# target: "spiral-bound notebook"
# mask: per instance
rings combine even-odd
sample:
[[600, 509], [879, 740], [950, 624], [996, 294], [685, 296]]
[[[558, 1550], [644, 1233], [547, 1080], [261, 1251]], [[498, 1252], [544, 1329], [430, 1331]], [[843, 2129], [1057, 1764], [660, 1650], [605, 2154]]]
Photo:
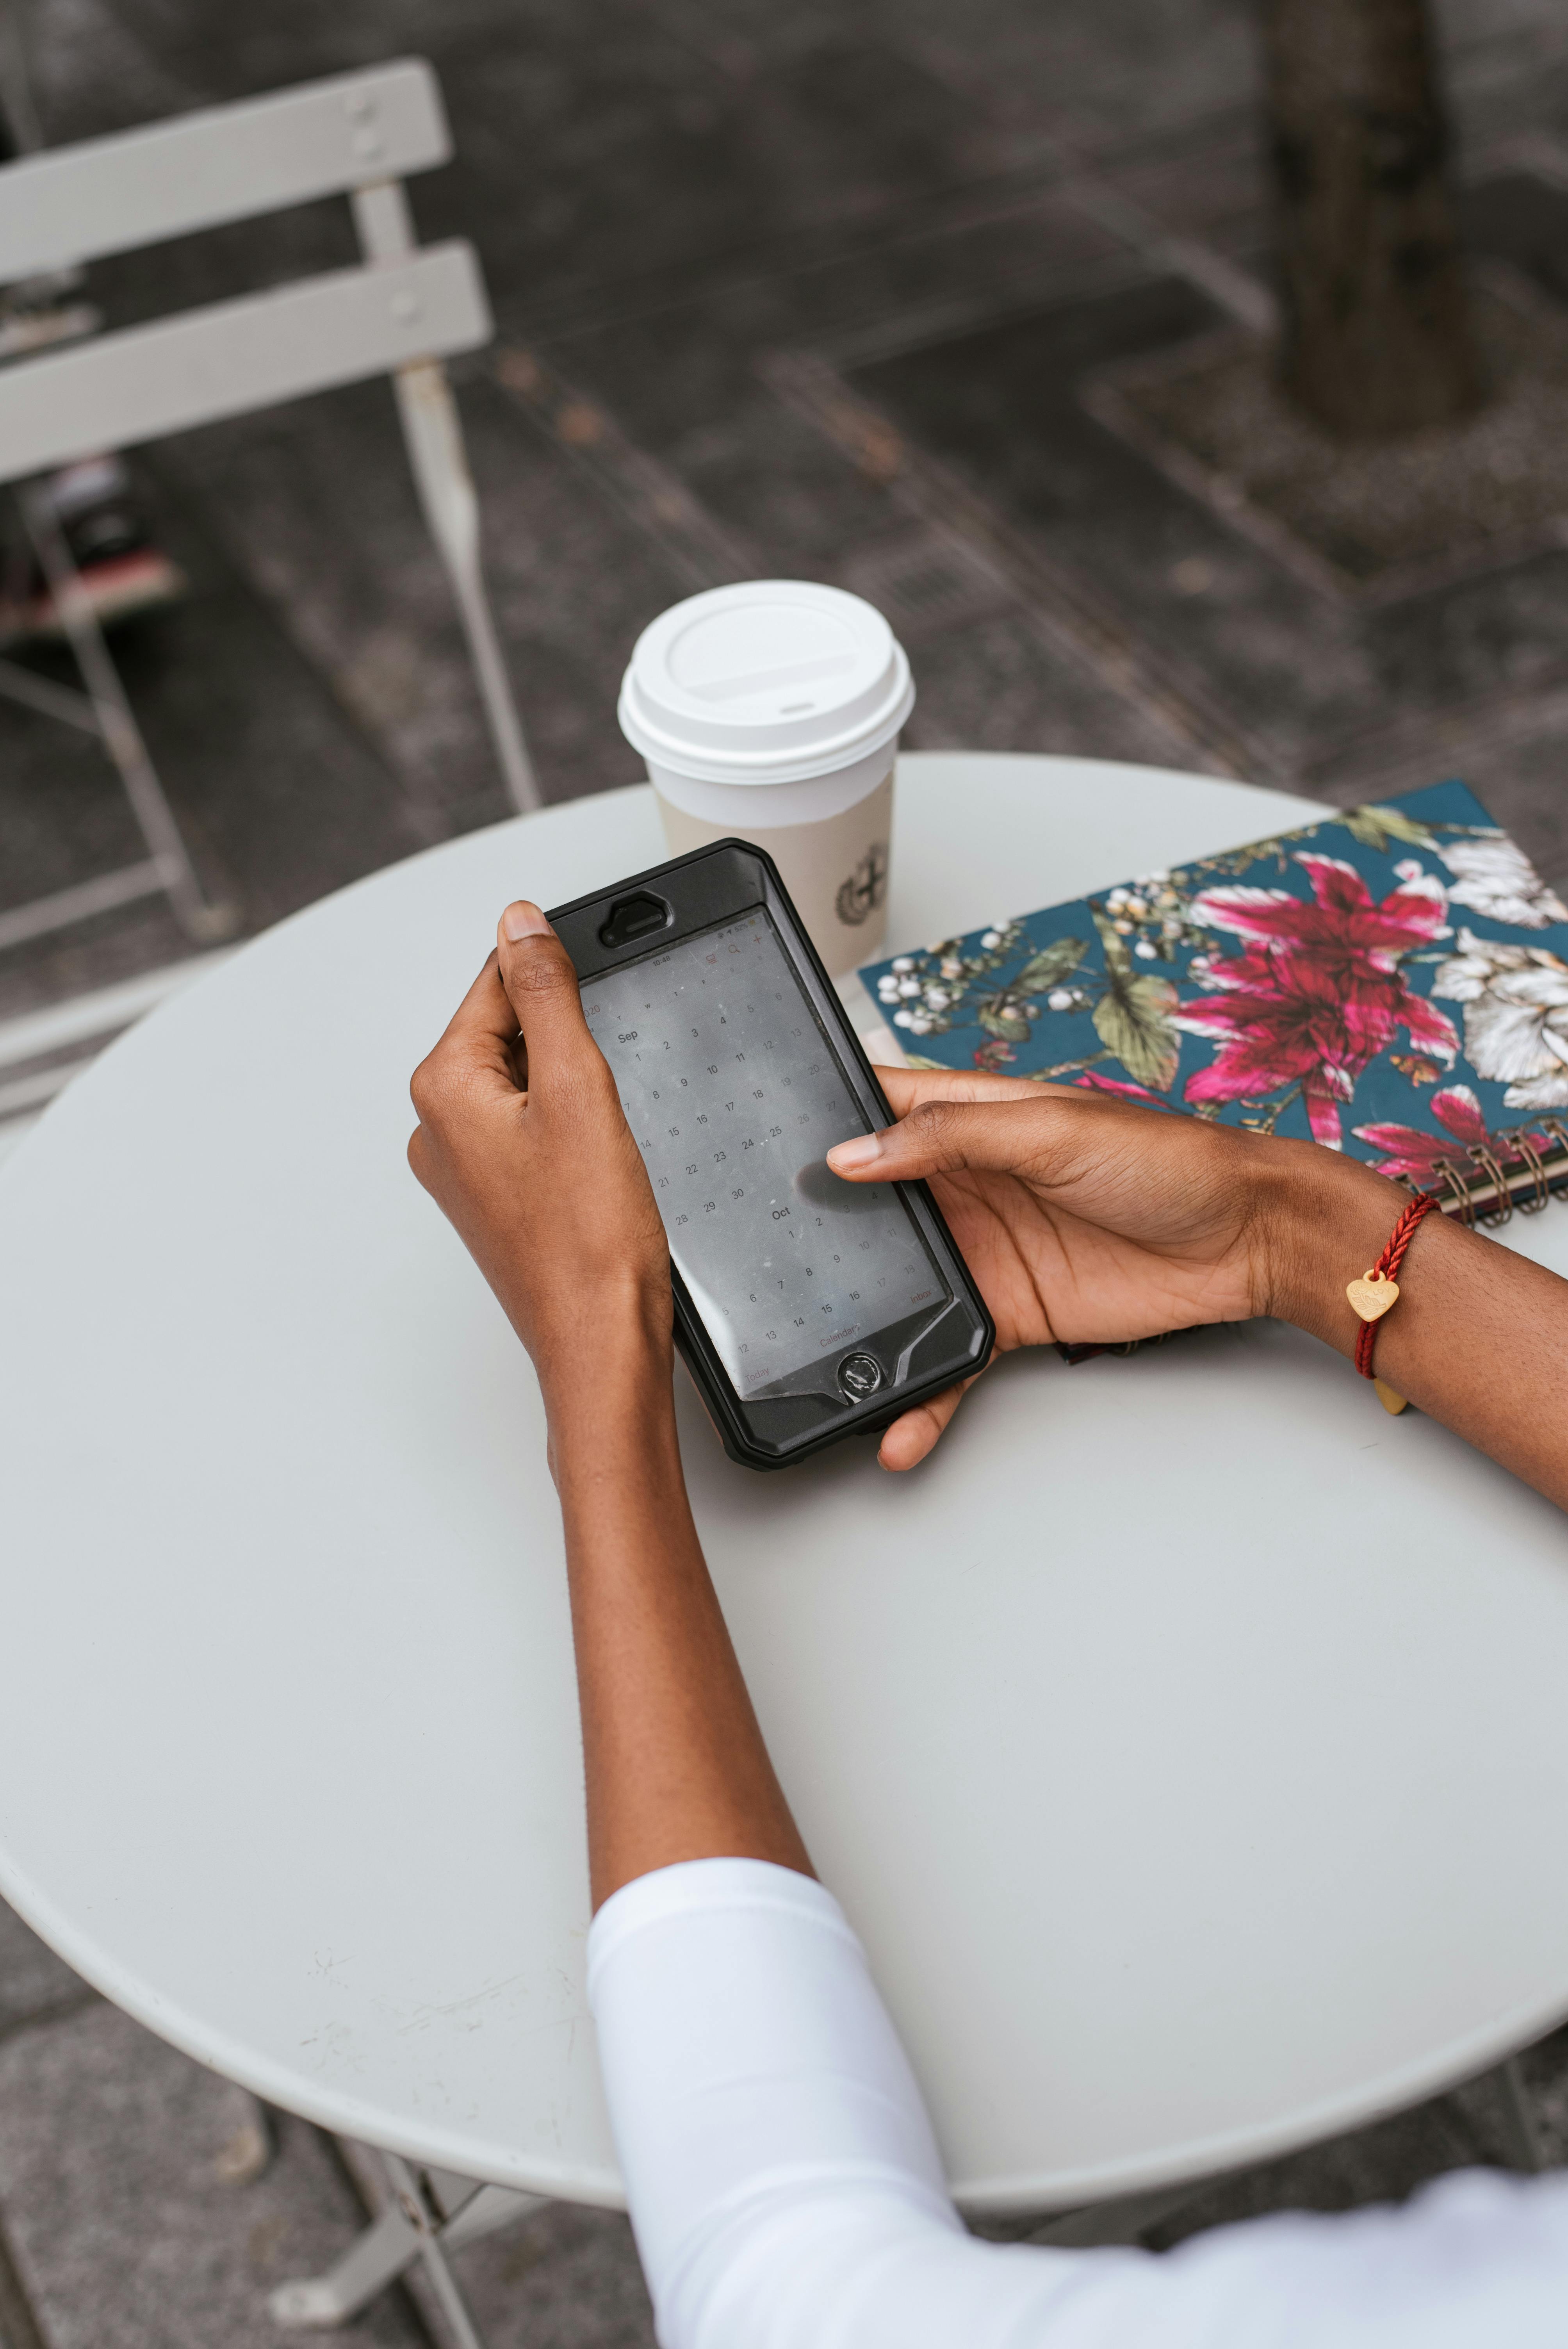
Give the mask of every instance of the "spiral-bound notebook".
[[913, 1067], [974, 1069], [1109, 1092], [1162, 1110], [1305, 1139], [1361, 1157], [1470, 1222], [1495, 1223], [1568, 1189], [1568, 909], [1464, 785], [1451, 781], [1376, 805], [1333, 812], [1303, 828], [863, 968], [861, 976]]

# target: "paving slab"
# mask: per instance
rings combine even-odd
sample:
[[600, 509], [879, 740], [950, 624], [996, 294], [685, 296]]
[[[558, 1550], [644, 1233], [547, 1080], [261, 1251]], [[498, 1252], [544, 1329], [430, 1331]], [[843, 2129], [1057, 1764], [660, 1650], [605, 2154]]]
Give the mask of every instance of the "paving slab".
[[[486, 2239], [459, 2253], [454, 2262], [466, 2297], [490, 2349], [655, 2349], [652, 2311], [627, 2221], [617, 2215], [554, 2203], [511, 2232]], [[412, 2291], [433, 2332], [441, 2338], [428, 2287], [418, 2279]]]
[[86, 2002], [93, 1995], [74, 1971], [40, 1940], [7, 1904], [0, 1900], [0, 2040], [22, 2024], [40, 2017], [57, 2015]]
[[175, 70], [165, 45], [144, 42], [108, 0], [52, 0], [27, 12], [25, 26], [26, 67], [45, 142], [50, 144], [106, 134], [140, 121], [155, 120], [201, 103], [208, 94]]
[[[266, 2312], [265, 2294], [282, 2280], [327, 2265], [362, 2214], [325, 2139], [304, 2124], [284, 2120], [278, 2158], [256, 2183], [228, 2186], [215, 2166], [225, 2147], [251, 2116], [250, 2100], [206, 2069], [181, 2055], [108, 2004], [96, 2004], [67, 2020], [15, 2033], [0, 2044], [0, 2203], [15, 2269], [49, 2349], [277, 2349], [279, 2337]], [[387, 2294], [337, 2339], [411, 2349], [426, 2336], [402, 2295]]]
[[399, 32], [437, 64], [458, 134], [458, 160], [420, 194], [429, 233], [473, 234], [490, 274], [504, 285], [528, 282], [537, 300], [558, 300], [672, 268], [689, 273], [728, 253], [822, 221], [890, 212], [916, 190], [966, 181], [993, 168], [985, 109], [852, 21], [781, 22], [752, 65], [727, 43], [691, 39], [689, 16], [676, 28], [638, 0], [531, 0], [525, 8], [475, 0], [448, 12], [405, 8], [396, 26], [375, 0], [356, 0], [330, 12], [286, 0], [242, 25], [211, 8], [168, 9], [158, 0], [120, 0], [116, 14], [143, 51], [169, 62], [184, 84], [222, 98], [397, 53]]
[[1196, 764], [1190, 741], [1134, 697], [1110, 689], [1072, 650], [1042, 628], [1030, 613], [1016, 607], [936, 634], [920, 647], [916, 666], [920, 699], [906, 739], [913, 748], [1042, 751], [1191, 770]]
[[[102, 871], [141, 858], [147, 854], [125, 797], [99, 744], [88, 734], [0, 696], [0, 835], [5, 846], [0, 871], [0, 912], [76, 884]], [[27, 664], [51, 681], [77, 682], [66, 663], [51, 659]]]
[[634, 298], [604, 302], [599, 319], [572, 325], [541, 321], [524, 298], [508, 315], [508, 333], [540, 342], [564, 374], [596, 390], [641, 444], [679, 463], [683, 450], [733, 420], [736, 409], [757, 396], [758, 357], [773, 350], [829, 338], [841, 356], [931, 341], [1005, 311], [1040, 306], [1064, 291], [1081, 290], [1126, 263], [1126, 244], [1081, 207], [1049, 186], [1030, 185], [968, 193], [956, 202], [921, 206], [872, 233], [771, 258], [769, 266], [741, 258], [695, 292], [645, 287]]
[[1568, 645], [1562, 597], [1568, 573], [1557, 550], [1365, 614], [1302, 582], [1230, 526], [1222, 511], [1169, 481], [1086, 412], [1079, 387], [1119, 361], [1196, 339], [1218, 323], [1210, 305], [1184, 282], [1167, 278], [1059, 306], [844, 370], [844, 378], [921, 453], [928, 454], [1054, 565], [1086, 580], [1138, 639], [1179, 665], [1228, 716], [1255, 781], [1295, 781], [1357, 735], [1507, 687], [1515, 693], [1563, 673]]
[[[1401, 2202], [1426, 2182], [1459, 2168], [1510, 2167], [1498, 2085], [1491, 2075], [1358, 2131], [1215, 2183], [1149, 2230], [1143, 2239], [1151, 2249], [1166, 2249], [1212, 2227], [1281, 2210], [1341, 2211], [1377, 2202]], [[1558, 2033], [1523, 2058], [1526, 2100], [1544, 2154], [1559, 2163], [1568, 2152], [1563, 2124], [1568, 2092], [1568, 2042]]]
[[[158, 463], [200, 509], [314, 679], [321, 679], [400, 781], [415, 847], [510, 813], [447, 577], [419, 513], [388, 386], [379, 382], [341, 391], [262, 419], [242, 419], [164, 444]], [[482, 375], [469, 373], [458, 394], [483, 518], [487, 579], [544, 795], [553, 801], [634, 781], [640, 770], [614, 722], [620, 673], [639, 628], [692, 586], [656, 543], [627, 519], [604, 484], [562, 457], [529, 417]]]

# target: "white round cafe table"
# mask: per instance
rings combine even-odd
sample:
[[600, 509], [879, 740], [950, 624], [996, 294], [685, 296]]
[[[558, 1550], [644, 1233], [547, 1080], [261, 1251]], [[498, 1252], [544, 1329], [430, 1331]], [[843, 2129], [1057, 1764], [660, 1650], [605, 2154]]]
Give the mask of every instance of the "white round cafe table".
[[[480, 964], [511, 895], [562, 901], [662, 856], [651, 795], [633, 788], [471, 835], [377, 875], [279, 926], [135, 1028], [68, 1090], [0, 1174], [0, 1444], [7, 1534], [0, 1566], [0, 1889], [80, 1972], [158, 2033], [268, 2098], [345, 2133], [476, 2178], [607, 2205], [620, 2199], [582, 1981], [588, 1909], [576, 1715], [560, 1537], [532, 1372], [461, 1247], [406, 1171], [407, 1080]], [[931, 2102], [954, 2183], [971, 2210], [1062, 2206], [1254, 2160], [1469, 2075], [1568, 2014], [1568, 1551], [1559, 1514], [1426, 1418], [1388, 1419], [1342, 1360], [1272, 1324], [1068, 1369], [1053, 1352], [1014, 1358], [981, 1383], [932, 1463], [906, 1480], [879, 1473], [866, 1444], [764, 1478], [727, 1463], [681, 1378], [683, 1440], [697, 1517], [761, 1720], [817, 1863], [858, 1926]], [[1321, 810], [1234, 785], [1084, 761], [942, 755], [903, 761], [890, 942], [910, 944], [1248, 839]], [[1568, 1208], [1510, 1231], [1568, 1267]]]

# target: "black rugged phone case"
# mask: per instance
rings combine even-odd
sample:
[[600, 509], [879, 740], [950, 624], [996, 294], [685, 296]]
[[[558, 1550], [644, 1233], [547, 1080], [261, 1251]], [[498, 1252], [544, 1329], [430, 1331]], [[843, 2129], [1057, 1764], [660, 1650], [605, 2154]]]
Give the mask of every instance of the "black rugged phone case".
[[[625, 966], [759, 905], [769, 914], [803, 991], [868, 1124], [889, 1124], [893, 1115], [822, 964], [802, 926], [770, 857], [751, 843], [731, 838], [656, 865], [551, 911], [548, 916], [583, 981]], [[952, 1292], [953, 1304], [910, 1350], [904, 1375], [860, 1401], [818, 1393], [746, 1402], [738, 1395], [673, 1262], [676, 1340], [730, 1457], [759, 1471], [787, 1466], [854, 1433], [880, 1430], [905, 1410], [977, 1371], [989, 1358], [995, 1333], [989, 1315], [926, 1184], [912, 1183], [895, 1186]], [[639, 895], [663, 904], [670, 916], [654, 932], [644, 929], [607, 947], [600, 934]], [[874, 1352], [880, 1331], [859, 1350]]]

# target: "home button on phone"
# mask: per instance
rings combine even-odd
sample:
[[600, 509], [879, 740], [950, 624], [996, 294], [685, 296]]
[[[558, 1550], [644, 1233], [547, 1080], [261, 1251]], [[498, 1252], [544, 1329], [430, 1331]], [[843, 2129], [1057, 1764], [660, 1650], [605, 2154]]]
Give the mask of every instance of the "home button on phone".
[[882, 1382], [882, 1370], [874, 1358], [864, 1352], [851, 1352], [840, 1362], [837, 1374], [841, 1391], [851, 1402], [858, 1402], [874, 1393]]

